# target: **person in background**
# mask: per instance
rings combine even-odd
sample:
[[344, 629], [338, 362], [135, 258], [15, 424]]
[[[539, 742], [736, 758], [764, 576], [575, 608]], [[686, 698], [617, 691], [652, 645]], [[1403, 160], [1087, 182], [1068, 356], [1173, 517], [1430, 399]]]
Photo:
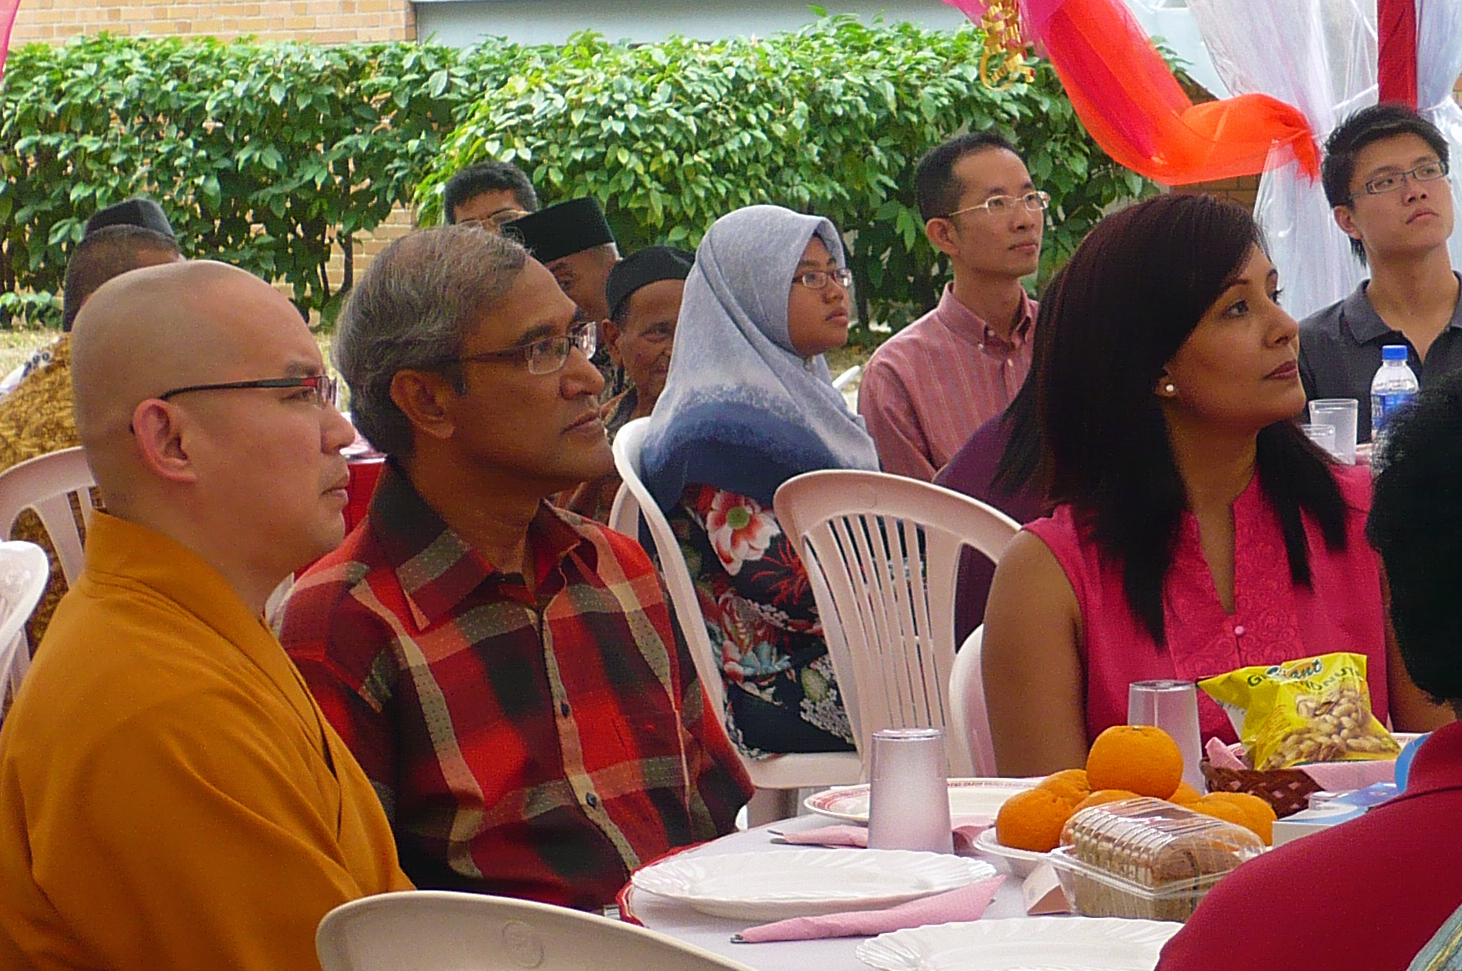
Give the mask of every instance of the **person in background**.
[[547, 270], [510, 239], [463, 227], [438, 227], [397, 239], [371, 263], [342, 310], [336, 338], [337, 363], [350, 386], [353, 418], [366, 439], [389, 457], [365, 518], [339, 548], [304, 573], [283, 608], [279, 635], [328, 717], [360, 759], [394, 825], [405, 871], [422, 887], [472, 890], [594, 910], [609, 905], [634, 869], [678, 847], [728, 833], [752, 786], [711, 714], [652, 562], [636, 541], [544, 502], [556, 492], [609, 471], [612, 460], [595, 399], [604, 381], [589, 362], [595, 333]]
[[1337, 225], [1349, 236], [1354, 254], [1372, 273], [1350, 296], [1300, 321], [1300, 370], [1308, 398], [1355, 398], [1358, 402], [1357, 441], [1371, 440], [1370, 385], [1381, 364], [1381, 348], [1389, 343], [1408, 346], [1409, 365], [1423, 388], [1440, 376], [1462, 368], [1462, 304], [1459, 300], [1459, 277], [1451, 265], [1448, 244], [1455, 222], [1447, 142], [1435, 126], [1404, 105], [1388, 103], [1365, 108], [1346, 119], [1327, 139], [1321, 179]]
[[686, 283], [667, 384], [653, 412], [641, 456], [645, 482], [684, 547], [712, 645], [718, 650], [726, 685], [728, 733], [745, 754], [759, 757], [768, 753], [846, 751], [854, 748], [850, 725], [835, 678], [808, 579], [792, 539], [783, 533], [771, 507], [776, 488], [796, 474], [824, 468], [878, 469], [872, 441], [833, 385], [824, 354], [846, 342], [850, 311], [849, 276], [840, 237], [830, 220], [761, 204], [741, 209], [719, 219], [705, 235]]
[[[606, 287], [610, 315], [603, 328], [611, 363], [623, 369], [629, 387], [604, 403], [599, 412], [611, 446], [619, 429], [629, 421], [650, 415], [665, 385], [685, 281], [694, 262], [694, 252], [658, 245], [644, 248], [621, 261], [611, 270]], [[556, 504], [595, 521], [606, 522], [622, 480], [613, 468], [603, 476], [584, 483], [556, 499]]]
[[94, 513], [87, 536], [85, 572], [62, 602], [0, 732], [0, 966], [12, 971], [107, 968], [111, 971], [307, 971], [318, 968], [313, 937], [325, 913], [352, 898], [411, 887], [399, 868], [390, 827], [363, 773], [260, 618], [269, 593], [288, 573], [340, 543], [347, 471], [340, 451], [354, 433], [332, 404], [334, 387], [312, 336], [293, 305], [267, 283], [222, 263], [195, 262], [145, 268], [116, 278], [97, 291], [76, 319], [71, 356], [78, 431], [108, 511]]
[[[1245, 863], [1214, 886], [1180, 932], [1164, 947], [1158, 971], [1286, 971], [1296, 968], [1404, 969], [1462, 902], [1462, 846], [1456, 838], [1456, 820], [1462, 816], [1462, 725], [1452, 721], [1435, 730], [1416, 751], [1404, 792], [1357, 819], [1290, 842]], [[1367, 531], [1384, 564], [1390, 595], [1389, 612], [1402, 661], [1415, 685], [1452, 714], [1462, 713], [1462, 665], [1458, 664], [1457, 632], [1462, 626], [1462, 492], [1438, 486], [1462, 478], [1462, 374], [1441, 378], [1387, 425], [1388, 462], [1377, 478]], [[1456, 949], [1456, 921], [1434, 950]], [[1345, 932], [1335, 934], [1335, 914], [1345, 914]]]
[[870, 358], [859, 389], [859, 409], [876, 444], [884, 471], [930, 481], [982, 423], [1004, 411], [1029, 372], [1036, 307], [1020, 282], [1038, 269], [1048, 195], [1037, 188], [1014, 146], [995, 131], [960, 135], [930, 150], [920, 161], [916, 172], [918, 203], [930, 243], [948, 257], [954, 274], [937, 307], [887, 340]]
[[444, 187], [443, 208], [446, 224], [476, 225], [492, 233], [500, 233], [502, 225], [537, 211], [538, 201], [535, 190], [527, 175], [510, 162], [494, 161], [467, 166], [450, 177]]
[[593, 361], [605, 379], [607, 395], [611, 397], [624, 392], [624, 371], [608, 359], [605, 323], [611, 313], [607, 298], [607, 277], [620, 258], [614, 236], [598, 200], [592, 197], [582, 197], [558, 204], [506, 224], [503, 231], [522, 243], [536, 259], [548, 268], [564, 293], [576, 304], [583, 318], [595, 324], [598, 350]]
[[[1339, 465], [1305, 438], [1292, 419], [1304, 404], [1297, 366], [1297, 325], [1278, 305], [1279, 282], [1250, 213], [1210, 196], [1165, 194], [1107, 217], [1086, 237], [1068, 264], [1049, 313], [1056, 332], [1036, 381], [1041, 465], [1054, 515], [1026, 525], [1000, 559], [986, 611], [983, 670], [996, 758], [1002, 775], [1035, 775], [1083, 765], [1091, 738], [1125, 719], [1129, 682], [1161, 678], [1195, 681], [1243, 667], [1341, 651], [1365, 655], [1373, 710], [1403, 730], [1425, 730], [1441, 716], [1412, 684], [1386, 634], [1379, 562], [1361, 534], [1371, 495], [1368, 469]], [[1208, 697], [1199, 697], [1201, 735], [1236, 741], [1228, 716]]]
[[[1049, 310], [1038, 310], [1031, 371], [1005, 411], [981, 425], [938, 474], [934, 482], [979, 500], [1012, 517], [1017, 523], [1027, 523], [1048, 514], [1051, 509], [1037, 480], [1040, 455], [1037, 409], [1037, 377], [1054, 332]], [[962, 644], [982, 621], [996, 564], [970, 547], [961, 553], [955, 611], [956, 644]], [[1047, 285], [1041, 307], [1056, 293], [1063, 272], [1058, 270]]]
[[[0, 472], [41, 455], [81, 445], [73, 413], [70, 332], [82, 305], [108, 280], [135, 269], [183, 260], [171, 228], [157, 203], [146, 199], [134, 199], [97, 212], [87, 224], [87, 230], [71, 254], [64, 277], [62, 334], [33, 355], [14, 391], [0, 399]], [[19, 516], [12, 538], [41, 544], [51, 561], [51, 582], [27, 624], [28, 642], [33, 649], [39, 644], [51, 616], [67, 587], [49, 536], [34, 512], [28, 509]]]

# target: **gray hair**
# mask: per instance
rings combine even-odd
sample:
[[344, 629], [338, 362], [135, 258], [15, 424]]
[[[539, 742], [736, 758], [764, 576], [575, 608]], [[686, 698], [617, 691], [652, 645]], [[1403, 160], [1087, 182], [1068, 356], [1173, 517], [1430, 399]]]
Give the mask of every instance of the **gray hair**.
[[444, 226], [417, 231], [392, 243], [370, 264], [341, 311], [334, 347], [335, 361], [349, 387], [352, 421], [375, 448], [391, 456], [410, 456], [415, 440], [411, 423], [390, 397], [395, 374], [408, 369], [452, 374], [454, 382], [460, 383], [459, 357], [468, 334], [482, 314], [505, 295], [525, 265], [528, 253], [520, 244], [473, 226]]

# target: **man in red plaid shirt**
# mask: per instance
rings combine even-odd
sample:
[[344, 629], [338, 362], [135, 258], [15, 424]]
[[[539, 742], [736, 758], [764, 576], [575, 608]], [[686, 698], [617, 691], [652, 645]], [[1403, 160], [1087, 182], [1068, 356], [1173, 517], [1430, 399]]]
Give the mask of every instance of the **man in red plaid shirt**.
[[399, 239], [371, 264], [341, 313], [336, 350], [358, 429], [390, 458], [365, 519], [338, 549], [303, 575], [282, 612], [280, 636], [324, 710], [372, 780], [396, 831], [402, 866], [419, 887], [470, 889], [590, 909], [609, 904], [631, 870], [671, 849], [727, 833], [752, 788], [701, 688], [652, 564], [637, 542], [547, 504], [544, 497], [607, 471], [613, 462], [595, 401], [604, 381], [590, 361], [595, 333], [545, 268], [518, 244], [470, 227], [440, 227]]

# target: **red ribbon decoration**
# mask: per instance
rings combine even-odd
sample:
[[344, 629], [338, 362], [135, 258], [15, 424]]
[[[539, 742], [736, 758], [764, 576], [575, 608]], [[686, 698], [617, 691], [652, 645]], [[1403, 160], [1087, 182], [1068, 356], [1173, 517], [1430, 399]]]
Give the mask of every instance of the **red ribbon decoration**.
[[3, 77], [3, 71], [10, 44], [10, 40], [15, 18], [18, 10], [19, 0], [0, 0], [0, 77]]
[[[1252, 174], [1283, 165], [1294, 159], [1312, 180], [1319, 177], [1320, 150], [1306, 120], [1296, 108], [1267, 95], [1252, 94], [1196, 105], [1187, 97], [1147, 35], [1120, 0], [1022, 0], [1022, 22], [1029, 38], [1047, 53], [1077, 113], [1094, 139], [1117, 163], [1167, 186], [1203, 182]], [[986, 5], [980, 0], [944, 0], [977, 21]]]
[[1414, 109], [1418, 107], [1417, 12], [1417, 0], [1377, 0], [1379, 103], [1401, 103]]

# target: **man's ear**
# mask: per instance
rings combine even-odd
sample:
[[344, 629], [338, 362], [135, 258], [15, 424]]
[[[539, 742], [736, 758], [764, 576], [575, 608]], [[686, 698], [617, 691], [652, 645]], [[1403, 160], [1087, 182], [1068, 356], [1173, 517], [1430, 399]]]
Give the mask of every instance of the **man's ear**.
[[396, 373], [390, 385], [390, 397], [414, 427], [423, 433], [441, 440], [449, 439], [455, 431], [454, 402], [459, 397], [446, 376], [434, 372], [403, 370]]
[[1334, 206], [1331, 213], [1337, 225], [1351, 238], [1358, 241], [1363, 241], [1361, 234], [1355, 224], [1353, 210], [1347, 205]]
[[604, 348], [612, 363], [617, 366], [623, 367], [623, 362], [618, 344], [623, 332], [619, 324], [615, 323], [611, 317], [599, 322], [599, 334], [602, 340]]
[[137, 405], [132, 416], [131, 431], [143, 461], [150, 471], [164, 479], [176, 482], [192, 482], [198, 479], [189, 454], [190, 435], [186, 434], [187, 423], [179, 412], [166, 402], [149, 398]]
[[927, 221], [925, 225], [926, 236], [934, 247], [941, 252], [952, 257], [959, 256], [959, 243], [955, 233], [955, 228], [951, 220], [941, 217], [937, 217]]

